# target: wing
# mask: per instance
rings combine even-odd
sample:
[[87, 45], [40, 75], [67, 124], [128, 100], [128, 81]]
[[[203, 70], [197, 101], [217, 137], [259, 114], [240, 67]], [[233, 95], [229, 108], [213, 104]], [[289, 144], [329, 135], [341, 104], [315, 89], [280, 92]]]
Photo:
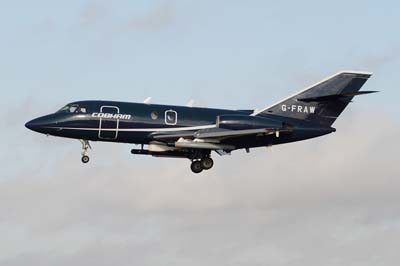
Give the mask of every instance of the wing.
[[196, 131], [188, 132], [158, 132], [150, 136], [154, 139], [154, 141], [164, 142], [172, 144], [177, 148], [207, 149], [212, 150], [233, 150], [236, 148], [232, 145], [227, 145], [222, 142], [225, 140], [236, 138], [244, 136], [255, 135], [266, 135], [275, 134], [279, 137], [279, 131], [275, 129], [262, 128], [256, 129], [232, 130], [225, 129], [219, 128], [212, 128], [210, 129], [204, 129]]
[[218, 128], [212, 128], [210, 129], [204, 129], [196, 131], [188, 132], [168, 132], [162, 133], [164, 132], [156, 133], [151, 135], [154, 140], [159, 140], [159, 141], [176, 139], [183, 138], [195, 139], [196, 138], [201, 139], [208, 138], [219, 139], [219, 140], [227, 138], [256, 134], [261, 134], [270, 133], [270, 129], [257, 129], [235, 130], [230, 130]]

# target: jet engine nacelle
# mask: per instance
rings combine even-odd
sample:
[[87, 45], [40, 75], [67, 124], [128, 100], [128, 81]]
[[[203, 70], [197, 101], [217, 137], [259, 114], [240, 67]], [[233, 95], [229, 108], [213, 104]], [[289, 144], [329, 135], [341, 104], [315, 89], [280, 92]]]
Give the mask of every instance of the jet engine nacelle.
[[273, 119], [262, 117], [255, 116], [239, 115], [221, 115], [217, 117], [216, 124], [218, 128], [233, 130], [259, 129], [262, 128], [280, 129], [283, 125], [281, 121], [278, 121]]

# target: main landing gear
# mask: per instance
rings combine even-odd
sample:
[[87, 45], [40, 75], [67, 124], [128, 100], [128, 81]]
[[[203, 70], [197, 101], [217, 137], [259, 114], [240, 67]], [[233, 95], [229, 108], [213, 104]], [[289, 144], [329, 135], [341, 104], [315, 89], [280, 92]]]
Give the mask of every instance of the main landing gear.
[[88, 155], [88, 151], [89, 147], [91, 150], [91, 147], [88, 140], [80, 140], [80, 141], [82, 144], [82, 156], [81, 160], [84, 164], [88, 163], [90, 159]]
[[198, 173], [202, 172], [204, 170], [208, 170], [212, 168], [214, 164], [213, 160], [209, 157], [205, 157], [200, 160], [193, 160], [191, 164], [191, 168], [192, 172], [197, 174]]

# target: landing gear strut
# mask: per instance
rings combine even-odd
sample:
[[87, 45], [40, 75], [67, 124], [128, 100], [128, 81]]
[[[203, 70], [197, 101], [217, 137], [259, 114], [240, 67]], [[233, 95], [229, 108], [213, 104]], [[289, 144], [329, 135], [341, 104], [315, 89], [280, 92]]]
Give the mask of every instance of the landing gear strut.
[[214, 164], [213, 160], [209, 157], [203, 157], [205, 158], [194, 160], [192, 161], [191, 165], [191, 169], [193, 173], [200, 173], [204, 170], [208, 170], [212, 168]]
[[91, 150], [91, 147], [88, 140], [80, 140], [80, 141], [82, 144], [82, 157], [81, 159], [82, 163], [88, 163], [90, 159], [88, 155], [88, 151], [89, 147]]

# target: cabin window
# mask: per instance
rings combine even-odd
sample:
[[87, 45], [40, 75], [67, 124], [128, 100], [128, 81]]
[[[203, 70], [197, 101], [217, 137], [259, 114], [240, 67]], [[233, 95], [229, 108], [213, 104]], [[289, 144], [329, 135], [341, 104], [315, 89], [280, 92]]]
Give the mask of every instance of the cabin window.
[[154, 110], [151, 114], [151, 118], [152, 120], [156, 120], [158, 117], [158, 113], [155, 111]]
[[173, 110], [167, 110], [165, 113], [165, 123], [169, 125], [176, 125], [177, 123], [177, 112]]

